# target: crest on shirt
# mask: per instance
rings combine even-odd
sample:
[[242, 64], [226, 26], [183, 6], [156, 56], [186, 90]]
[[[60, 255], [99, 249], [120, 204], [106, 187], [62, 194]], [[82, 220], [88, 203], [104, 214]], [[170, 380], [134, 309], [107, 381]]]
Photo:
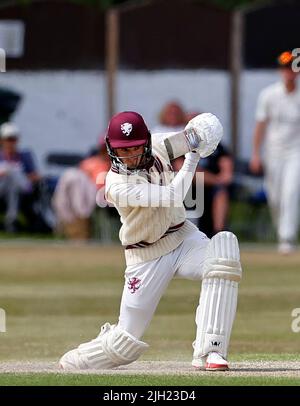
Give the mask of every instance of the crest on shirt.
[[132, 131], [133, 127], [131, 123], [126, 122], [126, 123], [121, 124], [121, 130], [124, 135], [129, 136]]
[[127, 283], [128, 287], [128, 288], [132, 294], [134, 293], [140, 288], [141, 284], [141, 280], [135, 277], [133, 277], [129, 279]]

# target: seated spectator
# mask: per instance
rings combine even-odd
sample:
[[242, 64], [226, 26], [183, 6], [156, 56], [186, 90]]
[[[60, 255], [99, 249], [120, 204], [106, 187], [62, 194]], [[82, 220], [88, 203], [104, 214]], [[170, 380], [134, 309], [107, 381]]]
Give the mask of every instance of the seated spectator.
[[20, 151], [18, 147], [19, 137], [20, 135], [19, 130], [15, 124], [8, 122], [1, 125], [0, 130], [0, 141], [1, 145], [0, 154], [0, 199], [4, 200], [6, 204], [6, 209], [4, 221], [5, 230], [9, 232], [15, 232], [21, 196], [28, 196], [32, 194], [36, 184], [40, 179], [32, 155], [30, 151]]
[[[105, 178], [105, 174], [110, 170], [110, 162], [107, 155], [104, 141], [101, 139], [98, 149], [96, 154], [83, 160], [77, 168], [71, 168], [66, 170], [59, 180], [53, 198], [53, 206], [56, 214], [58, 230], [64, 234], [67, 238], [74, 239], [80, 239], [84, 240], [90, 238], [90, 218], [96, 206], [96, 198], [97, 190], [104, 186]], [[103, 178], [103, 184], [99, 183], [99, 174], [104, 174]]]
[[208, 157], [200, 160], [198, 168], [199, 171], [204, 171], [204, 214], [199, 218], [198, 225], [199, 229], [205, 233], [210, 238], [218, 232], [226, 229], [229, 206], [229, 188], [233, 179], [233, 161], [227, 149], [220, 143], [214, 153]]
[[182, 107], [179, 103], [175, 101], [171, 101], [166, 104], [162, 109], [159, 115], [159, 124], [151, 131], [154, 133], [174, 132], [181, 131], [185, 127], [186, 121], [185, 113]]

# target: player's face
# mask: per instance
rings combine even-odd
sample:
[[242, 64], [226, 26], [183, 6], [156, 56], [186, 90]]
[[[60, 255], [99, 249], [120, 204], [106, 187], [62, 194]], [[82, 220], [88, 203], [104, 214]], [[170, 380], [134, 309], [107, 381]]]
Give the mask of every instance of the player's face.
[[13, 137], [13, 136], [6, 139], [2, 140], [2, 148], [5, 152], [10, 153], [11, 153], [15, 152], [17, 148], [17, 144], [18, 140], [17, 137]]
[[118, 157], [122, 160], [123, 164], [127, 166], [129, 169], [133, 169], [137, 167], [140, 163], [142, 158], [142, 154], [144, 153], [144, 147], [143, 145], [141, 146], [126, 148], [116, 148], [115, 151]]
[[292, 68], [281, 68], [280, 71], [282, 78], [285, 83], [288, 82], [294, 82], [296, 80], [298, 73], [293, 71]]

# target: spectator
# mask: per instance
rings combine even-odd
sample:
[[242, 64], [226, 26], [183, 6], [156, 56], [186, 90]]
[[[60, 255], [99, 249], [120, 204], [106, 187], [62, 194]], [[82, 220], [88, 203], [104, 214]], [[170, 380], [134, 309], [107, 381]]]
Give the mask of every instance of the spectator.
[[110, 168], [110, 162], [107, 155], [104, 141], [101, 139], [96, 154], [83, 160], [77, 168], [71, 168], [65, 171], [59, 180], [53, 198], [53, 205], [56, 215], [59, 230], [67, 237], [71, 239], [80, 239], [84, 240], [90, 238], [90, 218], [96, 206], [96, 198], [97, 190], [104, 186], [105, 176]]
[[186, 121], [185, 113], [181, 105], [178, 102], [172, 101], [166, 104], [162, 109], [159, 115], [159, 125], [153, 129], [153, 133], [174, 132], [180, 131], [185, 127]]
[[19, 130], [15, 124], [8, 122], [1, 125], [0, 130], [0, 140], [1, 144], [0, 157], [0, 198], [6, 202], [6, 210], [4, 222], [5, 230], [9, 232], [15, 232], [21, 196], [27, 196], [32, 194], [36, 183], [41, 179], [37, 172], [33, 157], [30, 151], [20, 151], [18, 148], [18, 143], [20, 134]]
[[199, 219], [198, 224], [198, 228], [210, 237], [210, 238], [217, 233], [226, 229], [227, 220], [229, 208], [229, 189], [233, 179], [233, 161], [227, 149], [220, 143], [214, 153], [208, 157], [200, 160], [198, 170], [204, 172], [204, 213]]
[[[300, 184], [299, 178], [300, 170], [300, 93], [297, 83], [297, 73], [293, 71], [292, 66], [294, 58], [290, 51], [281, 54], [278, 58], [279, 72], [282, 80], [263, 89], [259, 95], [256, 114], [256, 123], [253, 140], [253, 152], [250, 164], [252, 172], [258, 174], [264, 166], [268, 202], [279, 242], [278, 249], [280, 253], [287, 254], [294, 250], [297, 239], [299, 218]], [[261, 158], [261, 148], [265, 138], [265, 145], [264, 159]]]

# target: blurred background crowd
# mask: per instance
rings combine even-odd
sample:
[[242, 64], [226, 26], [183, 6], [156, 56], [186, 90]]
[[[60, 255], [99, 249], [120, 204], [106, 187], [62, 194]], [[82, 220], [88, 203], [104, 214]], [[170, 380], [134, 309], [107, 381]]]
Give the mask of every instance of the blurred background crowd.
[[[106, 126], [113, 113], [124, 110], [134, 110], [142, 114], [152, 133], [182, 130], [192, 117], [203, 112], [212, 112], [219, 117], [224, 127], [224, 139], [213, 155], [200, 161], [198, 171], [204, 172], [204, 214], [194, 222], [210, 236], [221, 230], [230, 229], [243, 240], [279, 241], [281, 252], [287, 252], [297, 243], [300, 200], [298, 188], [300, 153], [300, 100], [297, 77], [291, 65], [297, 59], [291, 52], [300, 46], [298, 33], [300, 6], [298, 1], [260, 1], [184, 0], [120, 1], [82, 0], [22, 1], [14, 0], [0, 4], [0, 47], [6, 51], [6, 72], [0, 73], [0, 219], [1, 235], [58, 235], [73, 239], [95, 239], [105, 242], [117, 241], [119, 224], [118, 216], [114, 209], [96, 206], [96, 193], [103, 188], [106, 177], [96, 180], [99, 173], [106, 173], [110, 167], [104, 140]], [[275, 172], [268, 162], [278, 163], [282, 174], [292, 155], [294, 162], [285, 179], [271, 179], [267, 172]], [[272, 126], [276, 129], [275, 142], [278, 148], [274, 153], [264, 149], [264, 142], [270, 140]], [[276, 188], [276, 196], [284, 195], [288, 197], [282, 202], [270, 197]], [[179, 159], [172, 164], [177, 171], [183, 162]], [[284, 149], [294, 151], [286, 157], [281, 154]], [[291, 185], [282, 191], [280, 183]]]

